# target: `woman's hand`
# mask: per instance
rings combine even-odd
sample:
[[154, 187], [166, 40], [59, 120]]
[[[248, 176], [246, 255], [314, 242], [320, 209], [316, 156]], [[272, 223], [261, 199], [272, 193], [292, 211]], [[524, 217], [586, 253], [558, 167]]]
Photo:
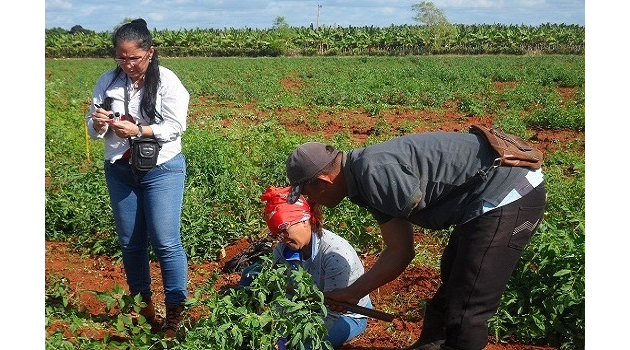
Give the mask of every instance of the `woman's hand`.
[[136, 136], [138, 132], [139, 128], [135, 123], [125, 120], [110, 120], [109, 122], [110, 128], [112, 128], [116, 135], [121, 138], [126, 138]]
[[107, 130], [107, 126], [110, 121], [109, 115], [113, 112], [104, 110], [105, 109], [98, 107], [92, 114], [93, 127], [99, 134], [103, 134]]

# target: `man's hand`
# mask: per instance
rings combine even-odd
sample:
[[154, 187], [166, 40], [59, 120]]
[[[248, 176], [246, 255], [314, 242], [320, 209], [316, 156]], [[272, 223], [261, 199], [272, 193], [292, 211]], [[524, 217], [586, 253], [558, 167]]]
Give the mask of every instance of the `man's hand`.
[[[399, 276], [413, 259], [415, 255], [413, 237], [413, 227], [411, 223], [401, 218], [394, 218], [380, 226], [382, 237], [386, 246], [380, 255], [373, 267], [360, 277], [351, 285], [347, 287], [323, 293], [328, 298], [338, 301], [356, 304], [361, 297], [370, 293], [379, 287], [391, 281]], [[331, 310], [337, 311], [339, 310], [331, 308]]]
[[[328, 299], [344, 303], [351, 304], [357, 304], [363, 295], [357, 298], [349, 289], [349, 287], [328, 291], [323, 293], [326, 301]], [[328, 305], [331, 310], [342, 313], [349, 310], [342, 305], [332, 303]]]

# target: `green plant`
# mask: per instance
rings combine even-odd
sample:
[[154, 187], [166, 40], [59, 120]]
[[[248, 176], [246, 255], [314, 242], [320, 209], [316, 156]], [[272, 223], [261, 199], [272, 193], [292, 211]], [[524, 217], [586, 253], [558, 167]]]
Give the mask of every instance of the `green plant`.
[[[330, 343], [321, 341], [326, 333], [323, 320], [326, 310], [321, 292], [317, 290], [309, 274], [304, 269], [288, 270], [285, 265], [272, 265], [270, 256], [263, 259], [263, 267], [250, 286], [232, 289], [219, 293], [213, 293], [207, 298], [196, 298], [195, 304], [211, 312], [210, 316], [201, 318], [187, 333], [185, 341], [181, 345], [181, 349], [198, 349], [214, 343], [215, 349], [275, 349], [279, 339], [284, 338], [288, 340], [291, 349], [305, 349], [305, 344], [310, 344], [312, 349], [331, 349]], [[290, 284], [294, 291], [293, 295], [287, 293]]]
[[423, 37], [423, 41], [429, 43], [433, 52], [438, 53], [444, 52], [444, 48], [457, 36], [457, 28], [448, 21], [442, 10], [438, 9], [432, 2], [423, 1], [420, 3], [412, 5], [412, 9], [418, 13], [414, 17], [415, 20], [427, 26], [427, 35]]
[[375, 136], [388, 135], [390, 134], [390, 126], [386, 119], [381, 116], [379, 116], [374, 124], [374, 132]]
[[69, 311], [71, 304], [74, 300], [75, 297], [70, 288], [68, 280], [63, 276], [54, 274], [52, 275], [47, 275], [45, 279], [45, 325], [48, 326], [52, 321], [54, 319], [59, 316], [63, 317], [63, 315]]
[[[126, 294], [124, 289], [115, 284], [112, 291], [103, 292], [93, 291], [98, 300], [105, 302], [105, 308], [108, 313], [114, 311], [118, 313], [113, 320], [112, 323], [116, 337], [107, 340], [112, 346], [129, 347], [140, 349], [150, 349], [158, 345], [165, 349], [168, 346], [167, 341], [159, 334], [153, 334], [151, 330], [151, 325], [144, 316], [139, 314], [140, 309], [148, 305], [143, 302], [140, 294], [133, 296]], [[132, 316], [132, 312], [136, 315], [136, 320]]]

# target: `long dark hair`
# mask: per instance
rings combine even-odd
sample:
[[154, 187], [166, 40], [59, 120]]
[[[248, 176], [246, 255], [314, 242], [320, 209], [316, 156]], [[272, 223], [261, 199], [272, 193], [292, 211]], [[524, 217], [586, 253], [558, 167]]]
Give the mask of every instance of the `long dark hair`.
[[[156, 119], [162, 120], [162, 116], [156, 109], [156, 103], [158, 87], [160, 82], [159, 61], [158, 55], [155, 49], [144, 77], [144, 93], [140, 104], [141, 109], [148, 118], [150, 123], [154, 123]], [[147, 51], [154, 45], [151, 33], [147, 27], [146, 20], [139, 18], [123, 25], [116, 30], [112, 38], [113, 47], [116, 48], [119, 43], [125, 41], [133, 41], [141, 48]], [[117, 66], [114, 76], [114, 80], [120, 76], [124, 76], [124, 72], [120, 66]]]

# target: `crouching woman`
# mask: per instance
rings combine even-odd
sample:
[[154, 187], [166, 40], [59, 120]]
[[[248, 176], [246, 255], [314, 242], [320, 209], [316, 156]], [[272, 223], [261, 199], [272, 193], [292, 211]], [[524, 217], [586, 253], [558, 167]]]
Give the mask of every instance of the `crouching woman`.
[[[319, 290], [323, 292], [348, 286], [364, 273], [364, 268], [354, 248], [342, 237], [322, 227], [322, 213], [319, 206], [310, 204], [302, 195], [296, 203], [290, 204], [286, 202], [290, 187], [276, 188], [272, 186], [261, 196], [261, 200], [266, 202], [264, 215], [271, 237], [279, 241], [273, 249], [273, 263], [285, 263], [294, 269], [301, 267], [309, 273]], [[347, 342], [364, 332], [367, 326], [367, 317], [356, 313], [338, 313], [328, 309], [324, 322], [328, 335], [324, 340], [330, 342], [335, 349]], [[254, 263], [243, 271], [240, 286], [248, 286], [262, 266]], [[369, 308], [373, 308], [368, 294], [360, 299], [357, 305]]]

